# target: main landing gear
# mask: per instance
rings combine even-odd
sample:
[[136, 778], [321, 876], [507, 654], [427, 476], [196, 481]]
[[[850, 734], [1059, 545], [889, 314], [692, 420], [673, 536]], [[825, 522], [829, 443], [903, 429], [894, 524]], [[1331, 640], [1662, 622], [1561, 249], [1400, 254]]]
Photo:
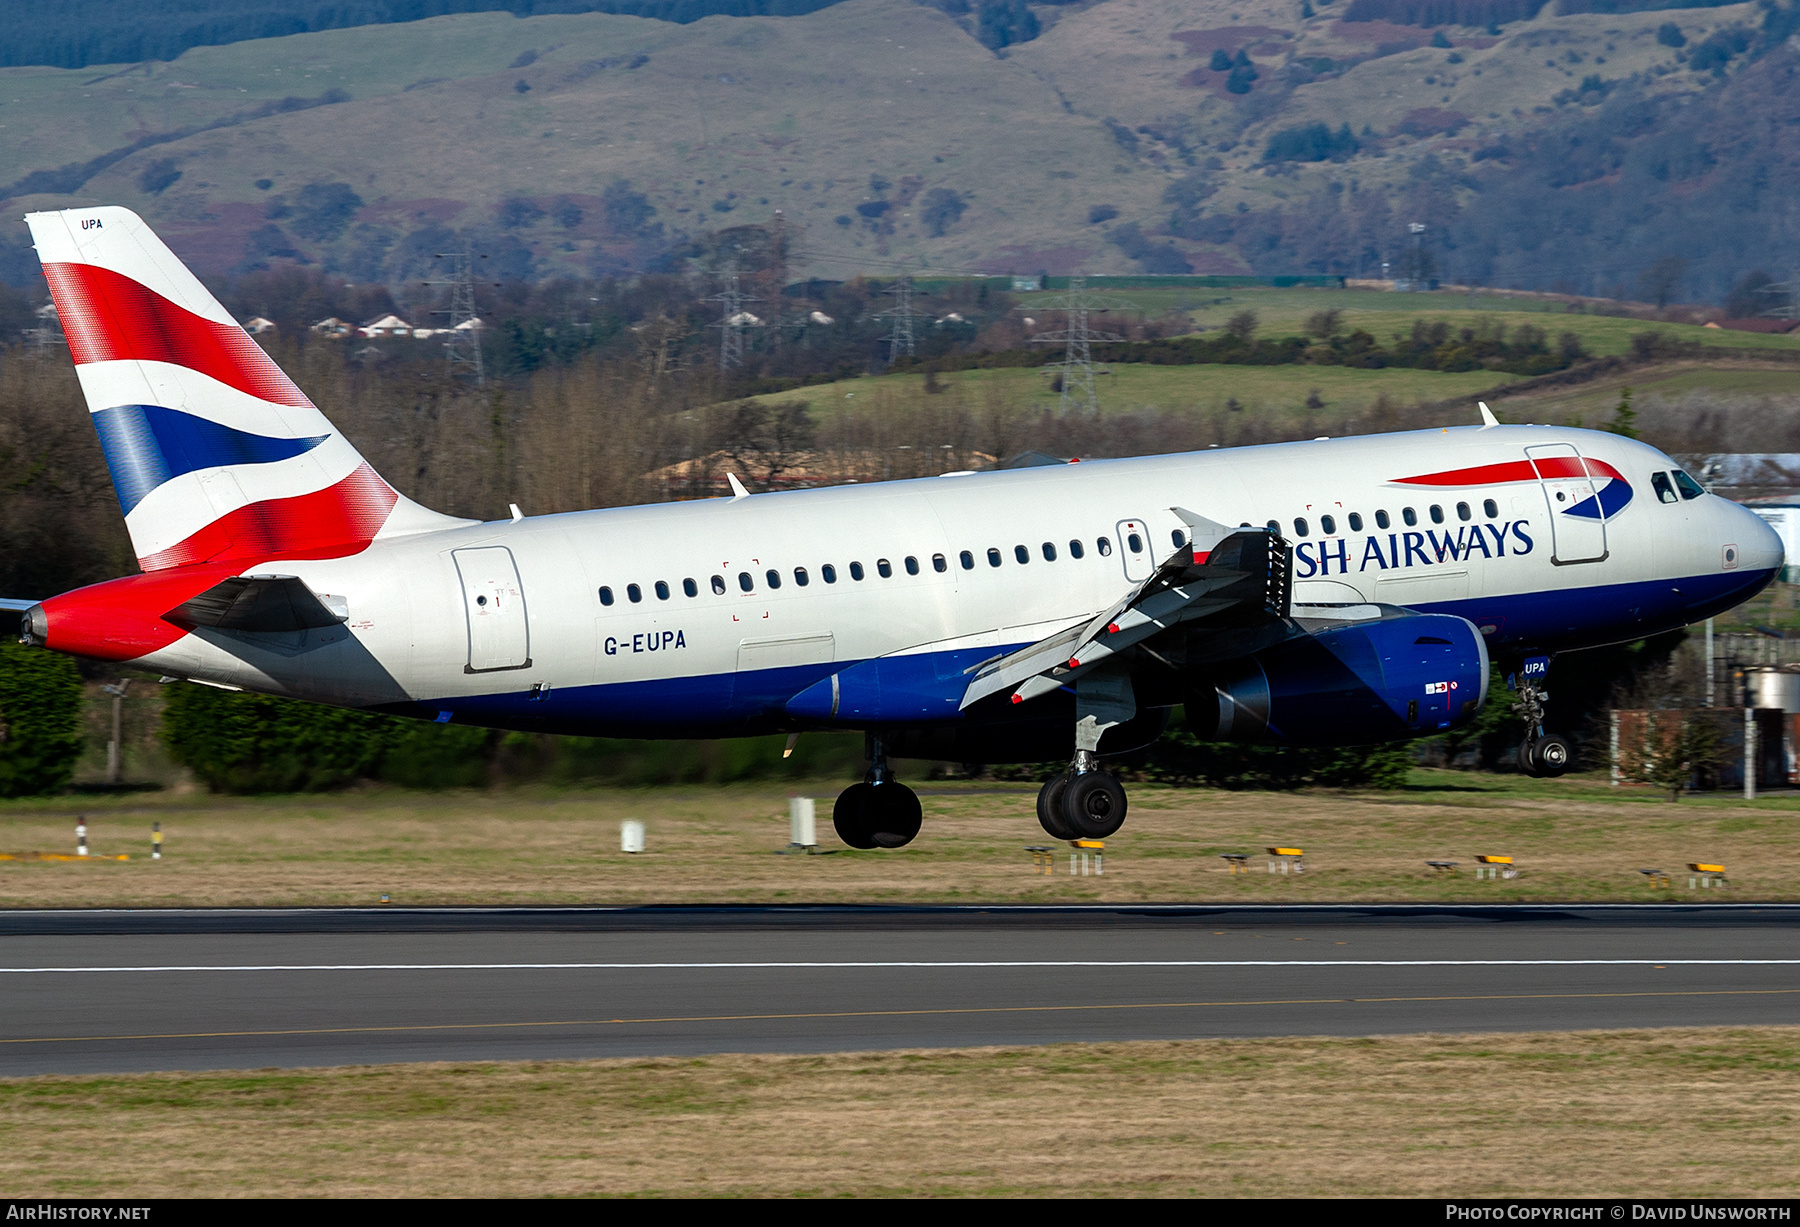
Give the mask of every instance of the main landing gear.
[[1543, 726], [1544, 704], [1549, 697], [1536, 682], [1521, 679], [1518, 684], [1518, 699], [1513, 708], [1526, 722], [1526, 735], [1518, 750], [1518, 764], [1522, 774], [1534, 778], [1554, 778], [1563, 775], [1571, 766], [1572, 752], [1569, 742], [1561, 735], [1545, 732]]
[[833, 809], [833, 823], [839, 837], [848, 846], [859, 849], [898, 848], [911, 842], [921, 830], [922, 814], [920, 802], [913, 790], [893, 779], [889, 771], [883, 739], [878, 735], [869, 734], [870, 769], [866, 781], [849, 786], [839, 796]]
[[[1040, 791], [1037, 803], [1038, 818], [1044, 830], [1057, 840], [1104, 839], [1120, 829], [1127, 814], [1127, 794], [1115, 776], [1097, 767], [1098, 741], [1106, 729], [1136, 713], [1129, 680], [1122, 677], [1116, 680], [1100, 679], [1101, 686], [1090, 685], [1078, 691], [1078, 712], [1082, 714], [1076, 725], [1076, 751], [1070, 768], [1047, 782]], [[1112, 717], [1103, 724], [1098, 715]]]

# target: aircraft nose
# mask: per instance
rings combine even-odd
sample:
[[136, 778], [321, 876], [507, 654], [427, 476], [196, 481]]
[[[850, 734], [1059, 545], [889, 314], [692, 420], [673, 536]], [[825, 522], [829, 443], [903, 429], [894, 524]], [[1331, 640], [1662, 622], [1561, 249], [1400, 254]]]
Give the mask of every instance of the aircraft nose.
[[1739, 550], [1738, 569], [1756, 572], [1780, 570], [1785, 564], [1785, 553], [1782, 539], [1773, 527], [1753, 512], [1740, 506], [1732, 505], [1733, 522], [1730, 526], [1725, 541], [1735, 544]]

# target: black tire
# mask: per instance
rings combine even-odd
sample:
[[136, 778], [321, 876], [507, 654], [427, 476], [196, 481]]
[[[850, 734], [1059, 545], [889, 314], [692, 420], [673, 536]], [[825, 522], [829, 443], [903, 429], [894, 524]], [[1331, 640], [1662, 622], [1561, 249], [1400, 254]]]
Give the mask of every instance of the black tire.
[[1063, 792], [1061, 811], [1065, 823], [1080, 839], [1103, 839], [1115, 833], [1122, 825], [1126, 815], [1127, 805], [1125, 791], [1114, 777], [1104, 771], [1091, 771], [1073, 777]]
[[1516, 757], [1518, 768], [1523, 775], [1532, 778], [1539, 778], [1542, 773], [1537, 762], [1535, 752], [1536, 744], [1534, 740], [1528, 738], [1519, 746]]
[[885, 848], [898, 848], [909, 844], [918, 834], [922, 825], [922, 807], [916, 793], [905, 785], [890, 781], [879, 785], [870, 785], [863, 808], [864, 819], [874, 846]]
[[1070, 771], [1064, 771], [1045, 783], [1040, 790], [1037, 801], [1037, 814], [1042, 828], [1054, 839], [1062, 842], [1079, 838], [1068, 825], [1062, 814], [1062, 799], [1072, 775]]
[[872, 785], [859, 782], [850, 786], [841, 792], [834, 805], [833, 814], [833, 825], [841, 841], [853, 849], [869, 850], [877, 847], [873, 826], [869, 820], [868, 794], [872, 791]]
[[1532, 748], [1532, 756], [1537, 775], [1546, 778], [1557, 778], [1566, 773], [1572, 764], [1572, 748], [1566, 739], [1556, 734], [1549, 734], [1537, 740]]

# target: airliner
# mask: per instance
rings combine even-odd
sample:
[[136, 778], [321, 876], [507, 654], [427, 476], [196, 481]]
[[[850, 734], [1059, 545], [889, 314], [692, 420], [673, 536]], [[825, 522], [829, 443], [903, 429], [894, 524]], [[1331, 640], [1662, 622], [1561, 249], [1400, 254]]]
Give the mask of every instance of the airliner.
[[870, 768], [834, 805], [837, 835], [852, 848], [899, 848], [922, 828], [918, 796], [892, 775], [889, 758], [1068, 763], [1038, 794], [1038, 820], [1055, 839], [1105, 838], [1124, 823], [1128, 799], [1105, 759], [1149, 744], [1178, 706], [1200, 738], [1281, 746], [1354, 746], [1428, 736], [1465, 725], [1486, 701], [1491, 661], [1514, 679], [1525, 726], [1519, 764], [1532, 775], [1558, 775], [1569, 766], [1569, 742], [1542, 725], [1546, 672], [1553, 655], [1678, 628], [1739, 605], [1769, 584], [1784, 560], [1779, 537], [1755, 515], [1706, 491], [1665, 454], [1631, 438], [1559, 426], [1502, 425], [1481, 405], [1479, 425], [753, 494], [733, 475], [731, 497], [478, 522], [428, 511], [388, 485], [135, 213], [101, 206], [27, 217], [142, 572], [34, 602], [19, 600], [26, 642], [201, 683], [449, 724], [631, 738], [712, 738], [854, 729], [866, 735]]

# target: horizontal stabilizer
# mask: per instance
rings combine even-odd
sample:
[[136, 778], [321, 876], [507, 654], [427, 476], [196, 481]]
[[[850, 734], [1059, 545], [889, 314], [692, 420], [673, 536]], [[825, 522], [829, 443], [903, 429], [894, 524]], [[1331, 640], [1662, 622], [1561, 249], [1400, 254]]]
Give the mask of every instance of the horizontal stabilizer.
[[162, 616], [167, 621], [188, 628], [200, 627], [247, 632], [289, 632], [336, 626], [348, 619], [342, 598], [318, 596], [295, 576], [240, 576], [229, 578], [187, 600]]

